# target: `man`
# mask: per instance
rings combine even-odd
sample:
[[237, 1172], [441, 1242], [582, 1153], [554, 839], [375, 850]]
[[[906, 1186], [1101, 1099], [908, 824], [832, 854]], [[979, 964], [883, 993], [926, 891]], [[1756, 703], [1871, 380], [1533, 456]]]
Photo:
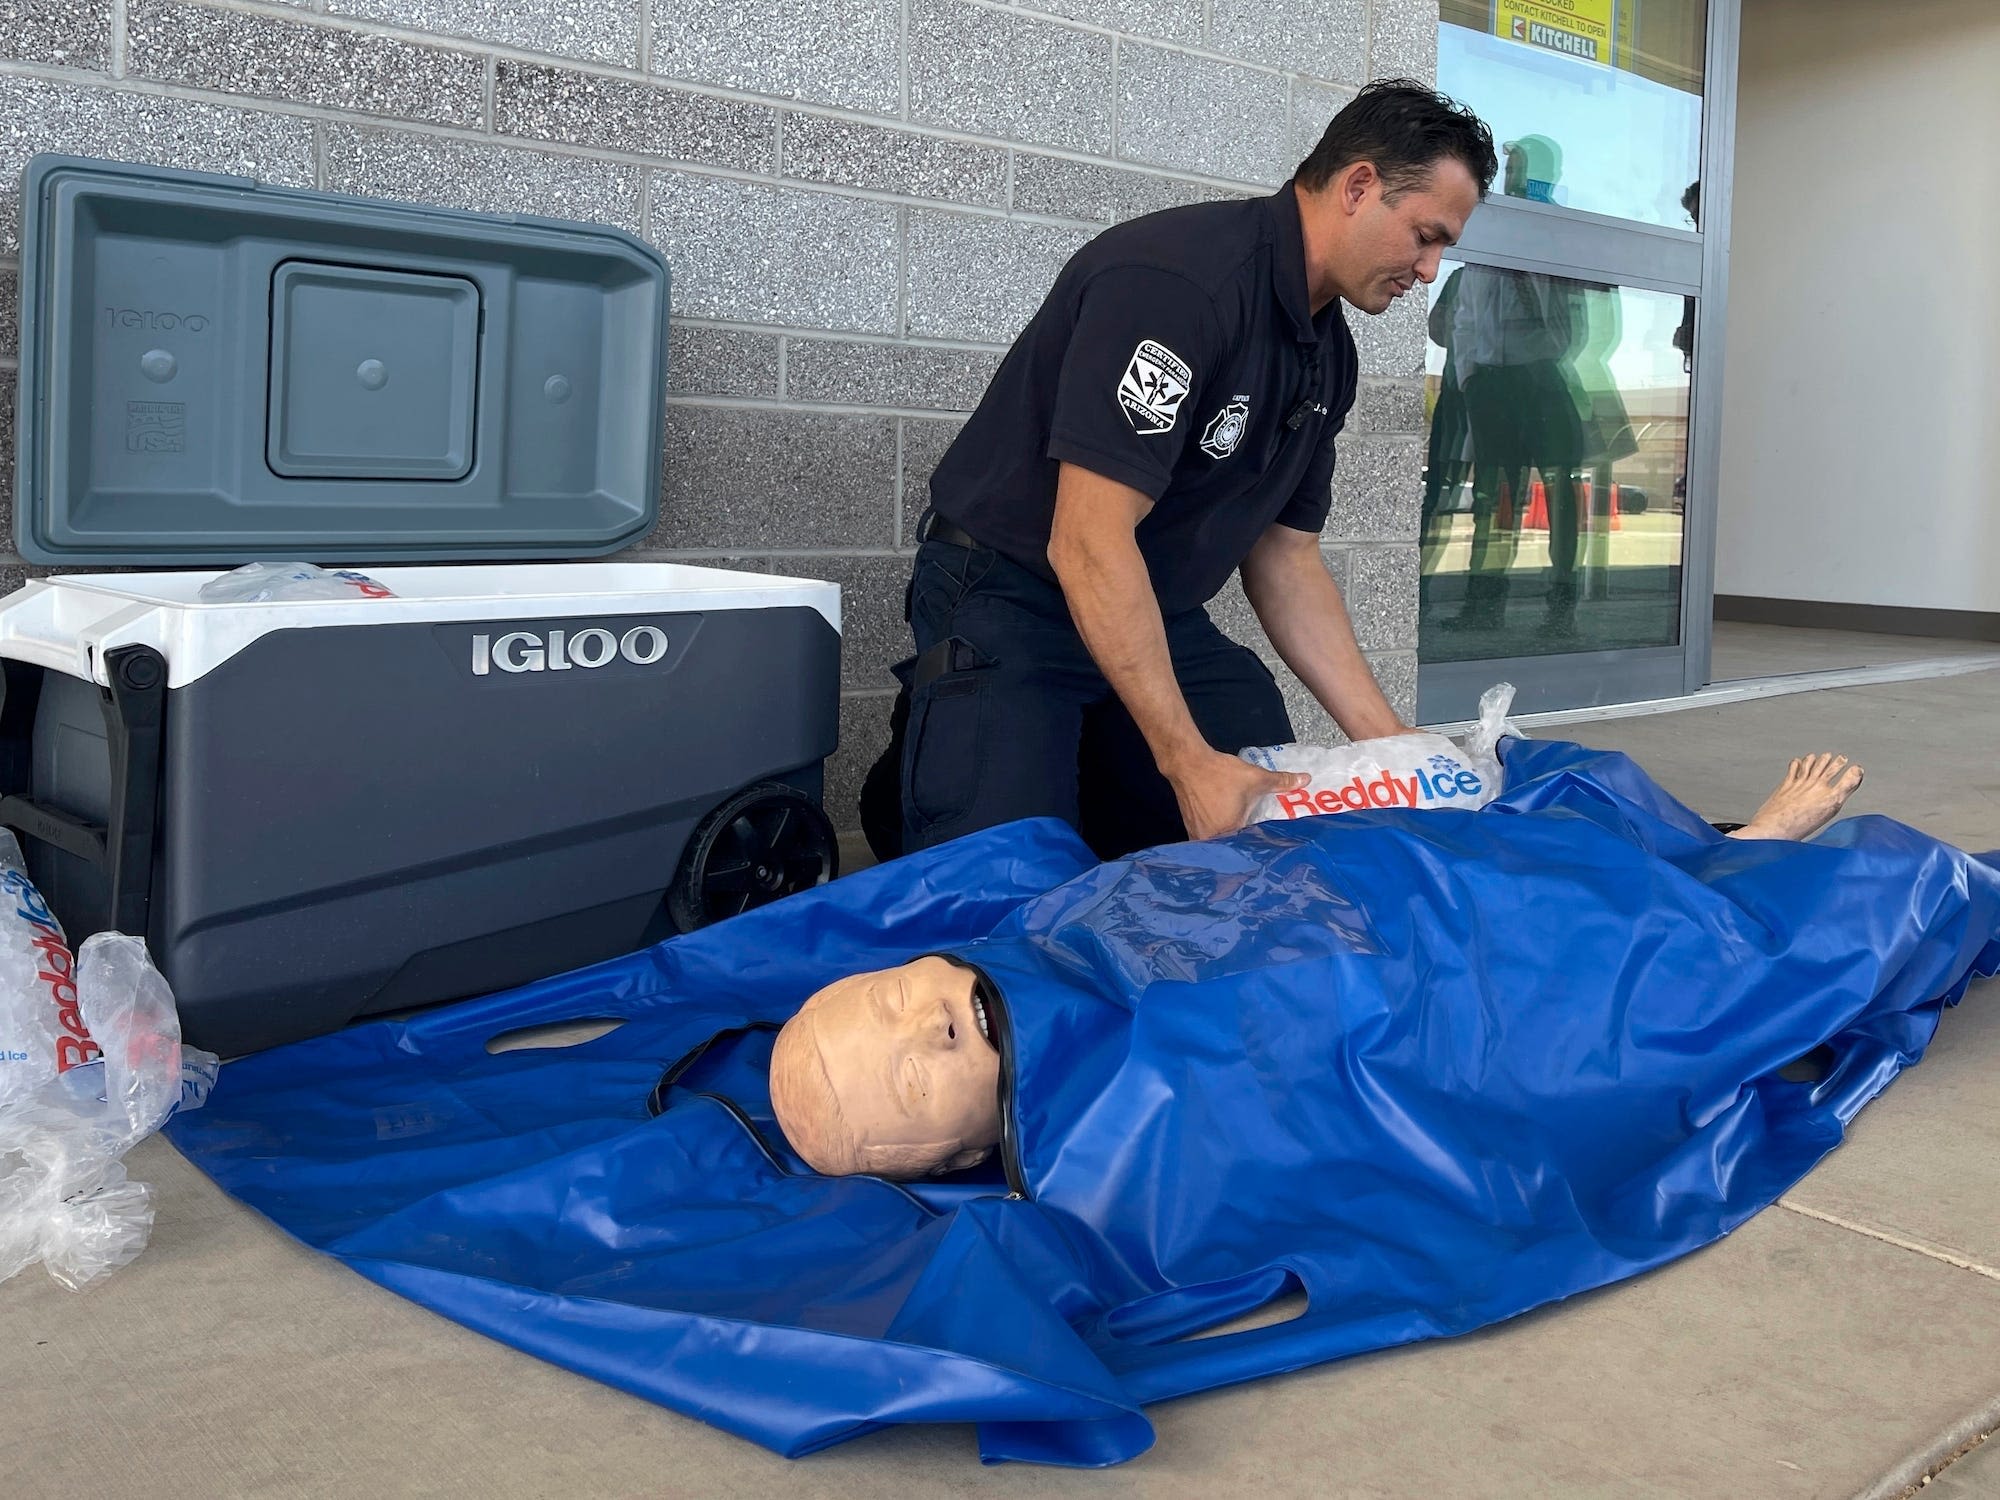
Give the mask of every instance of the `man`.
[[1358, 359], [1339, 303], [1376, 315], [1434, 275], [1498, 168], [1489, 131], [1468, 111], [1418, 84], [1390, 79], [1371, 84], [1337, 115], [1294, 179], [1269, 198], [1173, 209], [1105, 231], [1069, 262], [935, 474], [906, 603], [916, 654], [903, 663], [892, 745], [863, 790], [863, 821], [880, 858], [1022, 817], [1063, 817], [1104, 857], [1161, 842], [1237, 830], [1260, 795], [1297, 787], [1300, 777], [1253, 768], [1233, 752], [1294, 737], [1279, 689], [1256, 655], [1223, 637], [1201, 608], [1235, 572], [1278, 654], [1353, 739], [1404, 729], [1371, 675], [1317, 544], [1330, 504], [1334, 441], [1355, 396]]

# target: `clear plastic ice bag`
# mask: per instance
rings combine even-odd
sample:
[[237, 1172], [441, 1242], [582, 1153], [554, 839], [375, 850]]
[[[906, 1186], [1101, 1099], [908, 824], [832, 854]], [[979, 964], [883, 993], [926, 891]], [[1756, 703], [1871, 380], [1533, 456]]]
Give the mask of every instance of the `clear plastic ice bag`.
[[128, 1179], [121, 1159], [132, 1146], [158, 1129], [176, 1108], [199, 1107], [215, 1079], [219, 1061], [211, 1054], [183, 1046], [171, 989], [151, 963], [141, 939], [113, 933], [96, 934], [73, 956], [60, 926], [29, 878], [12, 832], [0, 829], [0, 1281], [39, 1261], [60, 1284], [77, 1289], [133, 1259], [145, 1245], [153, 1218], [149, 1189]]
[[253, 603], [280, 600], [313, 600], [397, 597], [387, 586], [360, 572], [349, 570], [327, 570], [306, 562], [250, 564], [214, 578], [200, 588], [198, 598], [202, 603]]
[[1462, 749], [1443, 734], [1420, 732], [1362, 741], [1339, 747], [1300, 744], [1244, 749], [1241, 757], [1267, 770], [1307, 772], [1311, 779], [1306, 788], [1261, 798], [1252, 810], [1251, 821], [1278, 821], [1374, 808], [1479, 808], [1493, 799], [1503, 783], [1497, 745], [1503, 737], [1526, 737], [1505, 718], [1515, 691], [1510, 683], [1500, 683], [1486, 691], [1480, 702], [1480, 720], [1467, 735]]

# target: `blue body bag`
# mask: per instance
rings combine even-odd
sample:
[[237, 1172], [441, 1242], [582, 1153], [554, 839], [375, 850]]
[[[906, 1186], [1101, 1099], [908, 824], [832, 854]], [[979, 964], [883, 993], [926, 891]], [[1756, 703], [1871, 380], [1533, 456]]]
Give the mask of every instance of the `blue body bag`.
[[[227, 1064], [207, 1108], [172, 1121], [170, 1138], [226, 1190], [368, 1278], [497, 1339], [796, 1456], [893, 1422], [972, 1421], [985, 1458], [1113, 1464], [1151, 1445], [1145, 1403], [1353, 1353], [1473, 1328], [1659, 1264], [1715, 1239], [1776, 1198], [1839, 1140], [1847, 1120], [1927, 1045], [1942, 1006], [2000, 963], [2000, 872], [1899, 823], [1857, 817], [1808, 844], [1724, 840], [1622, 758], [1555, 742], [1511, 743], [1504, 795], [1481, 812], [1369, 812], [1275, 824], [1097, 866], [1061, 824], [1023, 823], [973, 836], [610, 963], [499, 996], [344, 1032]], [[987, 1167], [919, 1185], [818, 1177], [803, 1168], [771, 1121], [764, 1076], [772, 1027], [830, 979], [941, 949], [972, 962], [1000, 996], [1005, 1142]], [[627, 1023], [585, 1045], [488, 1053], [488, 1040], [518, 1028], [588, 1016]], [[1290, 1321], [1202, 1338], [1188, 1337], [1300, 1290], [1306, 1309]], [[1780, 1075], [1810, 1053], [1814, 1079]]]

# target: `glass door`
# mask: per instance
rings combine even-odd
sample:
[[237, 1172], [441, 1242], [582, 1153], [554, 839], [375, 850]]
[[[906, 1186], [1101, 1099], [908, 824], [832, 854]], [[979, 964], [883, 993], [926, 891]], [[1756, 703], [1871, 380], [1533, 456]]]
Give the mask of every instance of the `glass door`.
[[1427, 389], [1430, 426], [1422, 510], [1419, 717], [1428, 723], [1470, 717], [1480, 691], [1498, 679], [1514, 681], [1520, 711], [1677, 696], [1707, 681], [1724, 257], [1737, 0], [1442, 0], [1438, 87], [1476, 109], [1494, 130], [1502, 175], [1429, 291]]

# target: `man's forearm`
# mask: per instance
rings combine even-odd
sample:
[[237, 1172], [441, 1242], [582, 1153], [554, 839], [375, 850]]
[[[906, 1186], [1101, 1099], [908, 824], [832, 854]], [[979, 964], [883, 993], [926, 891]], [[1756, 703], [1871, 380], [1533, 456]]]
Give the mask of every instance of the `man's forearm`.
[[1050, 548], [1050, 560], [1086, 648], [1140, 730], [1162, 771], [1168, 774], [1190, 755], [1208, 749], [1191, 715], [1174, 674], [1163, 621], [1147, 568], [1134, 540], [1096, 537]]
[[1349, 739], [1359, 740], [1400, 733], [1408, 728], [1390, 706], [1356, 640], [1340, 590], [1323, 563], [1315, 544], [1278, 550], [1261, 546], [1243, 568], [1245, 593], [1279, 656], [1329, 713]]
[[1067, 462], [1059, 470], [1056, 507], [1047, 554], [1085, 647], [1142, 734], [1158, 768], [1172, 787], [1187, 836], [1200, 840], [1241, 829], [1259, 798], [1297, 789], [1307, 783], [1304, 773], [1268, 771], [1209, 745], [1194, 720], [1176, 677], [1161, 612], [1135, 530], [1153, 504], [1144, 493]]

